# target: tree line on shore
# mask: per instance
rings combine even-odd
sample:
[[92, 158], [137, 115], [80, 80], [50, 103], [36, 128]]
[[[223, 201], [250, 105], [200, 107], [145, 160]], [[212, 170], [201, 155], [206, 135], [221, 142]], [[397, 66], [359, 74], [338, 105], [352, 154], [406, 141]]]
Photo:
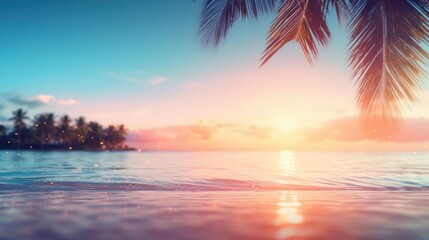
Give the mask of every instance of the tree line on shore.
[[28, 125], [29, 118], [26, 111], [19, 109], [13, 112], [13, 116], [9, 119], [13, 124], [12, 130], [8, 131], [4, 125], [0, 125], [0, 149], [27, 149], [50, 150], [127, 150], [128, 146], [124, 145], [126, 138], [127, 131], [124, 125], [110, 125], [106, 128], [96, 122], [92, 121], [87, 122], [85, 118], [81, 116], [73, 121], [68, 115], [63, 115], [57, 120], [57, 116], [52, 113], [46, 113], [35, 115]]

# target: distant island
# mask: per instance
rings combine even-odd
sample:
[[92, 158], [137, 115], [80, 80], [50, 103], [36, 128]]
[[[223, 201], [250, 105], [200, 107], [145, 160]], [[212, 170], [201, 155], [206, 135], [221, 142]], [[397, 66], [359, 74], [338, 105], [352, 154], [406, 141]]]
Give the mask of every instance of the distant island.
[[29, 125], [25, 122], [29, 120], [28, 113], [21, 108], [13, 112], [13, 116], [8, 120], [13, 123], [9, 131], [6, 126], [0, 124], [0, 149], [5, 150], [106, 150], [111, 151], [134, 150], [124, 144], [126, 139], [127, 131], [123, 124], [117, 125], [110, 125], [105, 128], [97, 122], [91, 121], [87, 122], [85, 118], [81, 116], [73, 121], [68, 115], [61, 116], [57, 122], [55, 113], [50, 113], [38, 114], [31, 120]]

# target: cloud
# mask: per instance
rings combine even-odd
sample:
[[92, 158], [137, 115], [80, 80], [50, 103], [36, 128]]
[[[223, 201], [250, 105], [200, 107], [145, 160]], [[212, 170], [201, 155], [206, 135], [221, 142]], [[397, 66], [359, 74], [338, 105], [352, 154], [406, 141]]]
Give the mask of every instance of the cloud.
[[304, 137], [304, 140], [313, 142], [316, 141], [333, 140], [349, 142], [371, 140], [379, 142], [420, 142], [429, 141], [429, 118], [411, 118], [405, 119], [405, 123], [403, 127], [392, 133], [382, 133], [376, 132], [369, 133], [363, 129], [358, 117], [342, 117], [322, 123], [319, 127], [313, 128], [307, 128], [296, 130], [300, 135]]
[[340, 115], [347, 113], [347, 110], [345, 109], [337, 109], [336, 112], [339, 116]]
[[106, 75], [118, 80], [136, 83], [146, 83], [152, 85], [158, 85], [165, 82], [168, 78], [164, 76], [149, 76], [147, 72], [141, 71], [121, 72], [108, 71], [107, 73], [106, 71]]
[[[279, 131], [273, 127], [271, 127], [252, 125], [248, 126], [228, 123], [204, 122], [201, 121], [195, 124], [172, 126], [157, 128], [144, 129], [132, 132], [128, 135], [127, 141], [151, 146], [159, 144], [174, 146], [180, 146], [191, 145], [197, 142], [204, 142], [217, 141], [217, 136], [221, 137], [224, 133], [230, 136], [236, 136], [243, 137], [247, 139], [255, 139], [259, 140], [268, 139]], [[227, 129], [228, 131], [220, 132]]]
[[272, 127], [262, 127], [254, 125], [250, 125], [250, 126], [246, 128], [243, 132], [246, 135], [254, 137], [260, 139], [265, 139], [269, 138], [272, 134], [276, 132], [276, 129]]
[[197, 123], [197, 124], [188, 125], [174, 126], [159, 128], [154, 128], [141, 130], [137, 132], [131, 133], [128, 139], [130, 141], [141, 142], [145, 143], [156, 142], [185, 142], [199, 140], [210, 140], [218, 130], [221, 126], [210, 124]]
[[7, 98], [5, 99], [9, 101], [9, 102], [23, 107], [32, 108], [50, 104], [67, 105], [74, 105], [79, 103], [79, 101], [74, 99], [58, 99], [54, 96], [46, 94], [40, 94], [32, 97], [26, 98], [24, 98], [18, 95], [8, 94], [7, 93]]
[[67, 99], [61, 100], [62, 99], [58, 100], [57, 99], [57, 104], [62, 105], [75, 105], [81, 103], [77, 100], [73, 99]]
[[157, 85], [162, 83], [166, 81], [167, 78], [163, 76], [156, 76], [149, 80], [149, 84], [153, 85]]
[[33, 108], [45, 105], [47, 103], [42, 102], [40, 99], [36, 98], [29, 98], [27, 99], [17, 95], [13, 95], [11, 96], [6, 98], [7, 101], [16, 105], [29, 108]]
[[55, 101], [55, 97], [50, 95], [41, 94], [36, 96], [35, 95], [34, 99], [42, 103], [47, 104], [51, 103], [54, 99]]

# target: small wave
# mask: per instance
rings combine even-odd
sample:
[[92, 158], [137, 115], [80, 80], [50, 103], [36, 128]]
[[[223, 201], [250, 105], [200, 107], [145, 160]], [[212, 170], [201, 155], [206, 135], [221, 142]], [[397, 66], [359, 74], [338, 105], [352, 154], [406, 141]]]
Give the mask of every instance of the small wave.
[[246, 181], [231, 179], [207, 179], [184, 183], [159, 183], [155, 184], [133, 183], [108, 183], [86, 182], [69, 182], [65, 181], [47, 182], [43, 181], [39, 182], [34, 182], [23, 184], [0, 184], [0, 191], [288, 191], [292, 190], [297, 191], [386, 191], [429, 191], [429, 186], [374, 186], [374, 187], [354, 185], [346, 186], [325, 186], [303, 185], [281, 184], [269, 182]]

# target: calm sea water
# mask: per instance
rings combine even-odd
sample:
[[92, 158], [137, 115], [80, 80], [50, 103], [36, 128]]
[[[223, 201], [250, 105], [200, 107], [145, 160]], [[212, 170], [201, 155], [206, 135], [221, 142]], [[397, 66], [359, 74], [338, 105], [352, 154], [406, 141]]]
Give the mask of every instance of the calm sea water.
[[2, 151], [0, 157], [0, 239], [409, 239], [429, 239], [429, 152], [294, 152], [290, 151], [270, 152], [28, 152], [10, 152]]

